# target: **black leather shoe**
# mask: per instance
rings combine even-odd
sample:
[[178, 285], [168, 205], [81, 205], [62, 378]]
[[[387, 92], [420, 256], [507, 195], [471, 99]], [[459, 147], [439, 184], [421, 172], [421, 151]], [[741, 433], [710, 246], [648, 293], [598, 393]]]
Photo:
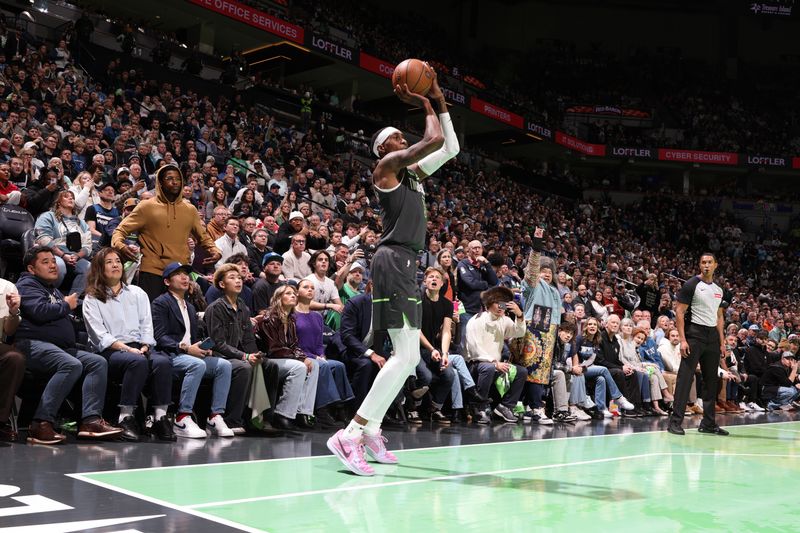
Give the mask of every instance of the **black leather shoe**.
[[711, 428], [708, 428], [701, 425], [697, 428], [699, 433], [709, 434], [713, 434], [721, 436], [728, 436], [729, 432], [718, 426], [715, 426]]
[[177, 438], [173, 430], [173, 423], [167, 416], [163, 416], [153, 424], [153, 433], [159, 441], [176, 441]]
[[118, 425], [123, 431], [120, 436], [123, 441], [138, 442], [140, 438], [138, 425], [134, 416], [130, 415], [124, 418]]
[[677, 435], [685, 435], [685, 431], [684, 430], [681, 426], [673, 424], [669, 424], [667, 431], [672, 434]]
[[331, 415], [328, 410], [323, 408], [316, 411], [315, 416], [316, 421], [322, 429], [339, 429], [344, 427], [342, 423], [337, 422]]
[[283, 416], [276, 414], [273, 419], [272, 424], [276, 429], [281, 430], [291, 430], [295, 429], [294, 421], [291, 420]]
[[437, 424], [442, 425], [451, 425], [451, 420], [444, 415], [441, 410], [433, 410], [430, 414], [431, 421]]
[[315, 425], [315, 419], [313, 416], [309, 415], [298, 414], [295, 420], [295, 424], [298, 428], [305, 429], [313, 429]]

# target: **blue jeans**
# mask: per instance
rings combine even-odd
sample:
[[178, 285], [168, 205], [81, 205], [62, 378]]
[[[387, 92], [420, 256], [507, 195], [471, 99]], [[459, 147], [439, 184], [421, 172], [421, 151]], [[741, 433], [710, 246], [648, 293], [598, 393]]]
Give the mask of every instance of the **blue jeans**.
[[274, 410], [275, 414], [294, 420], [297, 414], [312, 415], [316, 397], [319, 374], [319, 365], [315, 360], [311, 372], [307, 372], [305, 364], [299, 360], [274, 358], [273, 360], [278, 368], [278, 374], [281, 385], [278, 400]]
[[32, 372], [51, 376], [34, 415], [34, 420], [54, 422], [59, 409], [77, 381], [84, 375], [82, 389], [82, 419], [101, 416], [106, 392], [108, 365], [103, 356], [72, 348], [68, 352], [51, 343], [33, 340], [19, 340], [15, 346], [26, 355], [27, 367]]
[[59, 275], [55, 285], [56, 287], [60, 287], [69, 271], [75, 274], [70, 288], [63, 291], [65, 294], [72, 293], [76, 293], [80, 294], [84, 292], [87, 284], [87, 278], [91, 263], [86, 259], [79, 259], [74, 266], [68, 267], [61, 257], [55, 257]]
[[319, 409], [338, 402], [347, 401], [355, 397], [348, 379], [345, 366], [341, 361], [318, 358], [314, 358], [319, 367], [319, 375], [317, 385], [315, 404], [315, 409]]
[[616, 399], [622, 396], [622, 395], [610, 373], [607, 367], [596, 365], [592, 365], [585, 369], [584, 375], [587, 379], [592, 378], [596, 378], [594, 402], [597, 406], [598, 410], [602, 411], [607, 409], [606, 400], [606, 390], [607, 386], [613, 400]]
[[172, 357], [172, 368], [174, 375], [183, 377], [178, 409], [178, 413], [191, 413], [203, 377], [213, 377], [211, 414], [221, 414], [225, 412], [226, 404], [231, 382], [231, 363], [226, 359], [215, 357], [208, 357], [201, 359], [185, 353]]
[[638, 379], [642, 397], [643, 402], [648, 403], [652, 401], [649, 376], [647, 372], [636, 371], [636, 375]]
[[570, 375], [569, 380], [569, 405], [583, 405], [587, 397], [585, 376], [583, 375]]
[[795, 387], [779, 387], [775, 398], [769, 401], [768, 406], [769, 409], [776, 409], [789, 404], [800, 396], [800, 391]]
[[449, 354], [450, 366], [456, 371], [451, 390], [452, 409], [461, 409], [464, 407], [463, 402], [463, 390], [474, 387], [475, 383], [464, 359], [460, 354]]

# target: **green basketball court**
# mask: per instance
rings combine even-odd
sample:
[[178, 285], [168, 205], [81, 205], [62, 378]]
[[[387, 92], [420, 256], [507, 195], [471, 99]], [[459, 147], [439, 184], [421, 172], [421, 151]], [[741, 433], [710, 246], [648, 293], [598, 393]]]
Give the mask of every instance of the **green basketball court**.
[[681, 438], [662, 431], [554, 439], [528, 440], [397, 451], [401, 465], [377, 465], [375, 478], [361, 478], [345, 472], [334, 456], [322, 456], [72, 474], [74, 478], [246, 531], [380, 531], [582, 531], [756, 531], [784, 532], [800, 530], [797, 496], [800, 490], [800, 422], [730, 426], [731, 437], [704, 436], [691, 429]]

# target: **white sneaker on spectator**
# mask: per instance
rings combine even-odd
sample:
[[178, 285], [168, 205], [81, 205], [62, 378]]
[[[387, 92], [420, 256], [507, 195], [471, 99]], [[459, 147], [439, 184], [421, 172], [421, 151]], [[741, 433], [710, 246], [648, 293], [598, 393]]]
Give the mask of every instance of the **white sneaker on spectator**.
[[208, 419], [206, 425], [206, 433], [210, 436], [215, 435], [219, 437], [234, 437], [235, 435], [234, 431], [228, 427], [221, 415], [217, 415], [212, 418]]
[[577, 406], [573, 405], [574, 406], [570, 406], [570, 413], [577, 418], [578, 421], [584, 421], [591, 420], [591, 416]]
[[553, 425], [553, 420], [547, 417], [546, 413], [544, 408], [540, 408], [536, 409], [532, 409], [535, 416], [532, 420], [532, 422], [541, 425]]
[[609, 419], [613, 418], [614, 415], [607, 409], [606, 409], [602, 411], [604, 418]]
[[754, 402], [750, 402], [746, 405], [753, 411], [758, 412], [763, 412], [766, 410], [765, 409]]
[[623, 396], [621, 396], [615, 400], [621, 409], [628, 411], [636, 409], [634, 408], [636, 407]]
[[753, 410], [744, 402], [740, 402], [739, 404], [739, 408], [744, 411], [746, 412], [750, 412]]
[[596, 406], [595, 402], [592, 399], [591, 397], [587, 396], [584, 402], [583, 401], [583, 405], [586, 409], [590, 409]]
[[177, 437], [181, 437], [195, 439], [205, 439], [207, 436], [206, 432], [197, 426], [191, 416], [184, 416], [179, 423], [177, 420], [173, 423], [173, 431]]

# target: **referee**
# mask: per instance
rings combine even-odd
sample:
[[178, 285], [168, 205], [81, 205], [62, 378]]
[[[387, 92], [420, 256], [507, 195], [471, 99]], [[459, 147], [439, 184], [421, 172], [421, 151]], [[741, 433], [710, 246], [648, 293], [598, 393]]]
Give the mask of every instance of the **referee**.
[[668, 432], [677, 435], [685, 435], [682, 425], [686, 405], [697, 366], [699, 361], [703, 379], [703, 419], [698, 429], [700, 433], [728, 435], [727, 431], [719, 427], [715, 421], [715, 399], [717, 394], [718, 370], [721, 353], [725, 353], [724, 318], [723, 309], [731, 303], [725, 301], [723, 289], [713, 282], [713, 276], [718, 265], [715, 256], [710, 253], [702, 253], [699, 263], [701, 274], [693, 277], [685, 282], [677, 295], [676, 324], [680, 339], [681, 360], [674, 397], [673, 411], [669, 420]]

